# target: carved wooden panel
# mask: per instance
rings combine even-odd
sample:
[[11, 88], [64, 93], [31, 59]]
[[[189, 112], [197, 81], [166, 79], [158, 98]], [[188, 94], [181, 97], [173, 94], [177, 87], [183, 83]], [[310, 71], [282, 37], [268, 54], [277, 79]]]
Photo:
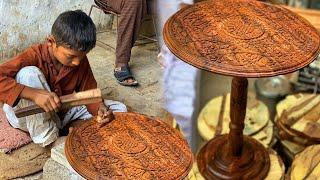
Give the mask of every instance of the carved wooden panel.
[[178, 57], [188, 63], [198, 68], [225, 75], [248, 77], [263, 77], [289, 73], [299, 69], [309, 64], [316, 57], [319, 52], [320, 38], [317, 30], [304, 19], [296, 14], [280, 6], [272, 5], [258, 1], [248, 0], [208, 0], [183, 9], [171, 17], [167, 22], [164, 29], [164, 38], [167, 45], [172, 52]]
[[93, 120], [87, 121], [72, 131], [69, 135], [66, 141], [65, 151], [68, 161], [75, 170], [84, 177], [88, 179], [182, 179], [187, 175], [192, 167], [193, 161], [192, 153], [187, 144], [178, 131], [172, 128], [165, 123], [159, 120], [150, 118], [143, 115], [132, 113], [115, 113], [115, 120], [100, 128], [98, 124]]

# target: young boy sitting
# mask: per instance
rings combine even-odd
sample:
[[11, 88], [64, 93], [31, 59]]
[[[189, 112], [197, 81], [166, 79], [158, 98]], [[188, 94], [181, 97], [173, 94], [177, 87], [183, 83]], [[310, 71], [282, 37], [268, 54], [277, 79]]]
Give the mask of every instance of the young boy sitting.
[[[4, 103], [3, 108], [9, 122], [14, 128], [18, 128], [29, 133], [34, 143], [36, 143], [44, 147], [52, 143], [58, 138], [60, 129], [70, 122], [77, 119], [87, 119], [92, 117], [92, 115], [98, 115], [103, 119], [103, 123], [109, 121], [112, 116], [112, 111], [126, 111], [126, 106], [116, 101], [106, 100], [102, 103], [80, 106], [72, 108], [66, 112], [59, 111], [61, 104], [59, 96], [70, 94], [76, 92], [97, 88], [97, 83], [94, 77], [86, 55], [96, 44], [96, 29], [94, 24], [90, 17], [80, 10], [68, 11], [60, 14], [54, 23], [51, 30], [51, 34], [47, 39], [46, 43], [32, 46], [19, 55], [8, 61], [0, 65], [0, 102]], [[18, 118], [14, 115], [14, 110], [31, 105], [35, 104], [44, 109], [44, 113]]]

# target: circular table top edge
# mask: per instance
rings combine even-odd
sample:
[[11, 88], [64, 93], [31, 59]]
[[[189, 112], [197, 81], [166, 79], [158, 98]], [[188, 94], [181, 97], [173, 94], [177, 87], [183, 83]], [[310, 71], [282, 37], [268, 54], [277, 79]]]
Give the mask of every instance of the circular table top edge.
[[[171, 127], [179, 136], [181, 138], [185, 141], [186, 141], [182, 134], [176, 129], [172, 127], [163, 121], [159, 120], [161, 119], [156, 117], [146, 115], [141, 113], [131, 112], [115, 112], [115, 114], [124, 114], [141, 115], [152, 119]], [[80, 175], [87, 179], [95, 179], [97, 178], [96, 175], [84, 168], [79, 166], [70, 166]], [[69, 146], [71, 146], [71, 142], [70, 138], [72, 138], [68, 135], [66, 139], [65, 144], [64, 152], [68, 161], [70, 165], [73, 163], [75, 163], [74, 160], [74, 158], [71, 158], [69, 154], [70, 154], [66, 147]], [[187, 169], [186, 170], [181, 176], [182, 179], [188, 176], [188, 175], [192, 168], [193, 162], [194, 164], [195, 158], [189, 146], [190, 153], [191, 151], [191, 156], [190, 163]], [[86, 174], [82, 173], [87, 170]], [[73, 129], [75, 130], [73, 133], [77, 131], [77, 129]], [[91, 121], [93, 119], [91, 119], [87, 121]]]
[[[204, 70], [208, 72], [214, 73], [222, 75], [237, 77], [252, 78], [269, 77], [291, 73], [305, 67], [315, 60], [320, 53], [320, 44], [318, 44], [317, 50], [315, 54], [314, 54], [307, 60], [303, 62], [298, 66], [289, 68], [279, 71], [273, 71], [261, 73], [251, 72], [253, 73], [247, 73], [237, 72], [215, 68], [210, 69], [203, 67], [200, 66], [195, 63], [191, 62], [185, 59], [192, 59], [196, 58], [190, 55], [186, 52], [182, 52], [177, 49], [174, 45], [175, 43], [170, 39], [168, 39], [167, 35], [169, 35], [169, 31], [168, 27], [170, 23], [172, 23], [174, 17], [179, 14], [183, 12], [185, 10], [192, 7], [192, 5], [180, 9], [177, 13], [176, 13], [169, 18], [166, 22], [163, 29], [163, 35], [164, 41], [170, 51], [177, 57], [183, 61], [199, 69]], [[312, 27], [317, 33], [320, 38], [320, 33], [315, 27], [311, 25], [311, 23], [304, 18], [288, 9], [280, 5], [273, 5], [281, 9], [284, 9], [293, 13], [300, 17], [304, 22]], [[202, 1], [195, 4], [206, 3], [206, 1]], [[263, 2], [259, 2], [262, 3], [267, 4], [269, 3]]]

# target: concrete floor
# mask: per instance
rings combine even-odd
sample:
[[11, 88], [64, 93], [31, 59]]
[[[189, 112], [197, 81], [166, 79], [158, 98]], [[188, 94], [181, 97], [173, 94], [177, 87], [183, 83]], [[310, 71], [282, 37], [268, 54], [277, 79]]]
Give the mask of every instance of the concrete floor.
[[[130, 65], [132, 72], [141, 85], [137, 87], [127, 87], [119, 85], [116, 81], [113, 75], [115, 56], [114, 50], [98, 42], [96, 47], [88, 54], [89, 61], [92, 67], [95, 76], [98, 83], [98, 87], [102, 89], [102, 92], [105, 98], [120, 101], [126, 104], [129, 108], [129, 110], [153, 116], [162, 116], [163, 111], [162, 108], [163, 98], [161, 91], [161, 70], [160, 66], [157, 62], [157, 44], [153, 43], [145, 45], [135, 46], [132, 50]], [[102, 33], [98, 35], [98, 40], [105, 42], [111, 42], [111, 46], [115, 47], [115, 35], [111, 33]]]

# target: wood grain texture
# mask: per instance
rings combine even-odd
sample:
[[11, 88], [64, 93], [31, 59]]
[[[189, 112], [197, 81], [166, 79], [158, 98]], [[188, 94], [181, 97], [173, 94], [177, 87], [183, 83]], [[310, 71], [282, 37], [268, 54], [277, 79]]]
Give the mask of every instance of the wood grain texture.
[[243, 136], [244, 122], [246, 111], [248, 82], [246, 78], [234, 77], [232, 80], [230, 103], [230, 118], [231, 120], [229, 125], [230, 131], [227, 135], [218, 136], [211, 140], [204, 146], [202, 147], [197, 156], [197, 161], [201, 174], [207, 179], [262, 179], [266, 177], [270, 168], [270, 161], [268, 153], [264, 146], [254, 139], [247, 136]]
[[[285, 167], [283, 162], [279, 155], [273, 150], [272, 149], [268, 149], [269, 156], [270, 160], [270, 169], [268, 173], [268, 174], [264, 180], [283, 180], [285, 175]], [[205, 180], [205, 179], [200, 173], [198, 167], [196, 163], [194, 163], [193, 167], [186, 179], [187, 180]]]
[[279, 129], [280, 138], [292, 141], [302, 145], [309, 145], [316, 144], [320, 143], [320, 117], [319, 113], [320, 107], [320, 96], [312, 94], [296, 94], [294, 95], [287, 96], [285, 100], [281, 101], [277, 106], [277, 113], [276, 124]]
[[172, 16], [166, 23], [164, 29], [164, 39], [169, 49], [178, 57], [189, 64], [204, 70], [225, 75], [245, 77], [264, 77], [290, 73], [304, 67], [314, 60], [318, 54], [320, 49], [320, 36], [316, 29], [307, 21], [303, 18], [287, 9], [280, 6], [273, 5], [258, 1], [248, 0], [226, 0], [222, 1], [208, 0], [196, 4], [182, 9]]
[[202, 175], [205, 179], [260, 179], [264, 179], [268, 175], [270, 167], [270, 160], [268, 152], [258, 141], [252, 138], [247, 136], [243, 136], [243, 141], [242, 152], [239, 157], [233, 157], [228, 154], [229, 149], [228, 144], [228, 135], [223, 135], [215, 138], [209, 141], [206, 145], [202, 147], [197, 156], [197, 161], [199, 170]]
[[315, 180], [319, 179], [320, 175], [320, 145], [314, 145], [308, 147], [303, 151], [297, 155], [296, 156], [292, 164], [291, 169], [289, 173], [289, 179], [292, 180], [300, 180], [302, 179]]
[[67, 137], [65, 150], [67, 158], [72, 167], [80, 174], [87, 179], [177, 179], [181, 179], [187, 176], [192, 167], [193, 161], [193, 155], [187, 143], [179, 132], [160, 120], [139, 114], [131, 113], [115, 113], [115, 120], [100, 128], [94, 120], [86, 121], [81, 125], [73, 130]]
[[248, 86], [248, 81], [246, 78], [242, 78], [234, 77], [232, 80], [231, 90], [230, 105], [230, 118], [231, 120], [229, 126], [230, 131], [228, 135], [229, 135], [228, 148], [228, 155], [232, 157], [237, 157], [241, 156], [243, 143], [243, 138], [244, 122], [246, 113]]

